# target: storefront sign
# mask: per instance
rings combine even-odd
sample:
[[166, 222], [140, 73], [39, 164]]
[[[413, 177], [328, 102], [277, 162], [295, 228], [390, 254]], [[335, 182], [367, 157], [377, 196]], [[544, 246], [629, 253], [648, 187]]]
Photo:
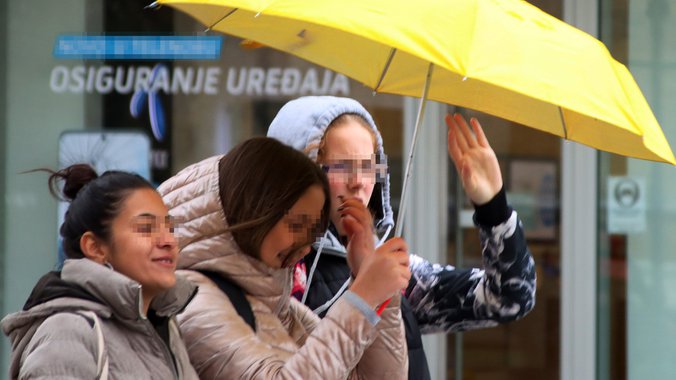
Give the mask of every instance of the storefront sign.
[[271, 67], [270, 68], [252, 67], [228, 68], [225, 79], [222, 79], [222, 69], [217, 66], [181, 66], [165, 67], [159, 70], [156, 76], [150, 80], [154, 66], [149, 65], [129, 66], [97, 65], [57, 65], [52, 70], [50, 76], [50, 89], [55, 93], [65, 93], [80, 94], [85, 93], [108, 94], [112, 93], [129, 94], [140, 89], [168, 94], [198, 95], [196, 94], [215, 95], [222, 93], [234, 96], [282, 96], [325, 95], [348, 96], [350, 91], [348, 78], [329, 70], [307, 69]]
[[[172, 115], [177, 96], [223, 96], [266, 101], [282, 97], [289, 98], [307, 95], [323, 95], [350, 96], [350, 84], [347, 77], [319, 67], [269, 67], [253, 66], [239, 60], [237, 54], [226, 59], [222, 57], [223, 36], [194, 36], [145, 35], [140, 32], [130, 35], [60, 35], [55, 38], [52, 55], [58, 61], [51, 69], [48, 86], [53, 94], [99, 95], [104, 116], [101, 129], [145, 130], [151, 138], [151, 152], [152, 180], [159, 183], [171, 176], [172, 154]], [[129, 20], [125, 13], [112, 13], [106, 22], [112, 27], [124, 29]], [[171, 29], [172, 17], [166, 16], [153, 30]], [[182, 105], [187, 99], [179, 98], [177, 103]]]

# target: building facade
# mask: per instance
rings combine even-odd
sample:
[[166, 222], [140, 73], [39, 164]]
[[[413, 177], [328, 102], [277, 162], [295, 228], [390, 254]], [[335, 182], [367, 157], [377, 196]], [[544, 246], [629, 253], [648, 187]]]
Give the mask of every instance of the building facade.
[[[100, 169], [117, 168], [138, 171], [158, 184], [190, 163], [223, 152], [250, 136], [262, 135], [278, 109], [289, 99], [304, 95], [336, 95], [356, 98], [367, 107], [382, 130], [391, 175], [394, 209], [398, 210], [403, 168], [417, 109], [417, 100], [391, 95], [373, 95], [369, 89], [343, 76], [269, 48], [253, 48], [232, 37], [206, 32], [193, 19], [169, 9], [147, 10], [136, 0], [95, 0], [29, 1], [5, 0], [0, 3], [0, 241], [0, 310], [3, 315], [21, 308], [37, 278], [54, 267], [58, 254], [58, 224], [65, 207], [49, 195], [46, 174], [22, 172], [38, 168], [53, 168], [85, 160]], [[676, 371], [676, 298], [670, 290], [676, 287], [676, 170], [670, 166], [607, 154], [488, 115], [429, 102], [415, 160], [405, 234], [412, 251], [436, 262], [465, 268], [482, 265], [477, 232], [471, 221], [471, 209], [447, 156], [443, 114], [456, 111], [479, 118], [500, 161], [509, 201], [521, 215], [537, 267], [538, 282], [536, 308], [521, 321], [486, 330], [424, 337], [433, 378], [461, 380], [560, 379], [670, 379]], [[673, 147], [676, 142], [676, 107], [669, 105], [676, 97], [676, 0], [532, 0], [539, 8], [603, 40], [614, 57], [630, 69]], [[82, 50], [98, 36], [117, 38], [125, 49], [104, 56], [87, 56]], [[188, 55], [152, 57], [153, 49], [165, 41], [199, 47]], [[0, 353], [0, 371], [6, 373], [10, 350], [5, 338]], [[140, 58], [129, 53], [145, 45], [146, 55]]]

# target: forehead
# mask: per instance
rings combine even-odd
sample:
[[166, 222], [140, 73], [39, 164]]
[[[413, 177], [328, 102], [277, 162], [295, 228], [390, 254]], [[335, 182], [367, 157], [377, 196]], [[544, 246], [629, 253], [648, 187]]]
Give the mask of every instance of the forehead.
[[325, 137], [324, 153], [327, 159], [368, 159], [373, 155], [375, 142], [373, 136], [366, 127], [354, 120], [348, 120], [348, 121], [330, 128]]
[[125, 199], [120, 210], [119, 217], [126, 219], [133, 218], [139, 215], [146, 214], [154, 215], [160, 217], [164, 217], [168, 215], [168, 209], [157, 192], [152, 189], [144, 188], [146, 189], [137, 189], [130, 192]]
[[325, 200], [325, 196], [321, 186], [317, 185], [313, 185], [306, 190], [305, 192], [291, 208], [287, 213], [288, 218], [298, 219], [302, 221], [311, 220], [320, 218]]

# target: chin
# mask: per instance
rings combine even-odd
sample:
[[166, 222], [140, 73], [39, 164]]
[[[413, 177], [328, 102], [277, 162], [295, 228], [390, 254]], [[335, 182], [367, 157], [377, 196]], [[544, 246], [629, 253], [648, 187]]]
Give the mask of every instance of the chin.
[[166, 291], [172, 288], [176, 285], [176, 278], [175, 276], [171, 278], [165, 278], [157, 281], [155, 285], [155, 288], [159, 289], [161, 291]]

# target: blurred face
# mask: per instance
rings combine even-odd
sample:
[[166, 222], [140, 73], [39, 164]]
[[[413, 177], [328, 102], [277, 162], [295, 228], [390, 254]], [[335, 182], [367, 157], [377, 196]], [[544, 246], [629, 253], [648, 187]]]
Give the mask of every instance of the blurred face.
[[142, 285], [144, 296], [154, 296], [174, 286], [176, 281], [175, 272], [178, 253], [177, 243], [173, 233], [173, 224], [166, 207], [158, 193], [151, 189], [140, 189], [134, 191], [125, 199], [120, 214], [112, 221], [112, 242], [107, 248], [107, 260], [113, 267], [117, 271], [136, 281]]
[[325, 202], [325, 197], [321, 186], [313, 185], [304, 193], [287, 213], [277, 223], [264, 238], [260, 248], [260, 260], [272, 268], [287, 268], [292, 266], [301, 258], [310, 253], [310, 246], [321, 233], [321, 212]]
[[325, 137], [324, 153], [321, 164], [326, 168], [330, 186], [331, 196], [331, 220], [340, 234], [344, 235], [340, 221], [340, 216], [337, 209], [342, 203], [339, 199], [341, 195], [344, 199], [351, 198], [357, 198], [367, 206], [376, 182], [376, 166], [373, 137], [364, 126], [353, 120], [349, 120], [348, 122], [332, 127]]

